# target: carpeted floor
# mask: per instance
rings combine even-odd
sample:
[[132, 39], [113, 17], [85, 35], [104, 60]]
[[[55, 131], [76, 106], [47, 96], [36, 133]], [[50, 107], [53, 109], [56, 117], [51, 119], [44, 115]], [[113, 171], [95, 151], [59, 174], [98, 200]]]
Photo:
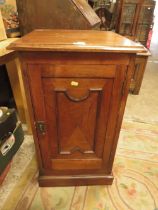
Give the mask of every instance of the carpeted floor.
[[158, 124], [158, 62], [156, 63], [149, 58], [148, 64], [147, 64], [145, 73], [139, 95], [135, 95], [129, 94], [126, 108], [124, 118], [132, 121], [149, 123], [152, 124]]
[[[33, 139], [31, 135], [25, 135], [25, 139], [19, 150], [14, 157], [11, 166], [11, 168], [7, 176], [0, 187], [0, 210], [6, 210], [5, 203], [9, 203], [13, 201], [13, 197], [16, 195], [13, 192], [15, 188], [16, 194], [17, 194], [19, 190], [19, 195], [21, 192], [22, 188], [24, 188], [27, 182], [27, 177], [26, 179], [23, 183], [20, 188], [17, 188], [17, 184], [18, 184], [20, 179], [22, 178], [25, 173], [25, 170], [29, 168], [30, 163], [35, 156], [35, 153]], [[15, 208], [10, 208], [10, 210], [14, 209]]]
[[[115, 178], [112, 186], [69, 187], [51, 188], [39, 188], [37, 182], [37, 166], [34, 158], [23, 173], [23, 178], [19, 181], [11, 194], [14, 197], [8, 198], [4, 205], [3, 210], [47, 210], [116, 210], [158, 210], [158, 129], [157, 125], [153, 125], [128, 121], [124, 121], [121, 132], [113, 170]], [[21, 187], [25, 181], [26, 177], [28, 182], [25, 188]], [[18, 195], [20, 187], [23, 190]]]

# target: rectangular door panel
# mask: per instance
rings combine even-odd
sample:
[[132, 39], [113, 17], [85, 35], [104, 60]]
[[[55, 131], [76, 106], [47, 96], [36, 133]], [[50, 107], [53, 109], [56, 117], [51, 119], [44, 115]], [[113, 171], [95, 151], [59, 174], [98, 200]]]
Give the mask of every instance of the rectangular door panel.
[[52, 162], [52, 169], [82, 169], [87, 168], [96, 169], [101, 168], [103, 164], [102, 160], [106, 130], [108, 115], [110, 108], [110, 100], [112, 91], [113, 79], [77, 79], [75, 78], [61, 79], [43, 78], [42, 81], [44, 100], [46, 112], [46, 116], [48, 135], [49, 136], [48, 141]]

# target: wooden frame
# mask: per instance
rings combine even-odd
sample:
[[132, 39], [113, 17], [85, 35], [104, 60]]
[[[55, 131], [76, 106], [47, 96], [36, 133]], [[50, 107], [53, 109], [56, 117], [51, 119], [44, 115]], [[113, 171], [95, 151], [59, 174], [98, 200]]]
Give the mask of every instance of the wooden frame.
[[1, 11], [0, 9], [0, 41], [7, 39], [6, 33], [3, 21]]

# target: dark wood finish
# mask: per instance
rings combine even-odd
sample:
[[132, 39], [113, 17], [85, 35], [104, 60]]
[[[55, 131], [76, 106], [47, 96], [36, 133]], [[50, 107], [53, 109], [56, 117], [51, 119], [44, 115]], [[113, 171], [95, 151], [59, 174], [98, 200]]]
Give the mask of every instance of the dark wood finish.
[[63, 1], [57, 0], [39, 0], [41, 1], [35, 0], [16, 0], [17, 2], [17, 6], [20, 23], [20, 27], [22, 35], [32, 31], [32, 30], [41, 28], [45, 29], [49, 28], [50, 29], [90, 29], [98, 27], [99, 28], [100, 23], [100, 19], [93, 10], [88, 3], [84, 0], [61, 0]]
[[152, 31], [153, 23], [154, 13], [155, 5], [155, 1], [151, 0], [144, 0], [143, 4], [141, 8], [140, 13], [137, 24], [136, 33], [136, 40], [137, 40], [143, 44], [145, 46], [146, 46], [148, 38], [148, 36], [151, 29]]
[[[146, 46], [148, 38], [149, 31], [151, 30], [153, 23], [153, 16], [155, 5], [155, 1], [151, 0], [118, 0], [117, 3], [117, 12], [116, 19], [118, 20], [116, 26], [116, 31], [121, 34], [133, 40], [141, 42], [144, 46]], [[133, 94], [139, 94], [140, 89], [143, 78], [144, 72], [146, 67], [147, 61], [149, 55], [148, 53], [145, 55], [137, 55], [137, 57], [135, 60], [135, 64], [133, 70], [132, 78], [130, 88], [130, 92]]]
[[141, 54], [141, 53], [137, 55], [135, 59], [133, 71], [132, 76], [130, 87], [130, 91], [131, 93], [136, 95], [139, 94], [139, 93], [143, 79], [144, 73], [145, 71], [148, 58], [149, 55], [150, 57], [150, 53], [148, 51], [147, 53]]
[[113, 181], [114, 177], [111, 175], [100, 175], [96, 174], [95, 176], [89, 175], [82, 175], [68, 176], [70, 177], [64, 176], [47, 176], [39, 177], [39, 185], [42, 187], [46, 187], [55, 186], [59, 187], [60, 186], [77, 186], [94, 185], [111, 185]]
[[155, 5], [155, 1], [151, 0], [119, 0], [117, 3], [117, 16], [116, 14], [117, 21], [116, 28], [116, 32], [125, 36], [127, 36], [131, 39], [141, 42], [145, 47], [148, 39], [149, 30], [150, 31], [151, 30], [153, 23], [154, 11]]
[[[32, 121], [32, 126], [38, 158], [39, 166], [39, 182], [40, 186], [60, 186], [83, 185], [89, 185], [112, 184], [113, 179], [112, 168], [114, 158], [121, 125], [130, 83], [136, 53], [141, 52], [146, 52], [145, 48], [121, 36], [111, 32], [79, 31], [59, 31], [51, 30], [33, 32], [9, 47], [15, 50], [20, 51], [20, 55], [23, 66], [23, 73], [28, 100], [29, 108]], [[59, 34], [58, 39], [53, 39]]]

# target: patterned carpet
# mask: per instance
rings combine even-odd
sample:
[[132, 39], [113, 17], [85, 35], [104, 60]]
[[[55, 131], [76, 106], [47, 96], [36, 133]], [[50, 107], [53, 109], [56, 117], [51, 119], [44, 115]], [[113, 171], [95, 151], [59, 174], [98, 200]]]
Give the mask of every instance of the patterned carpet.
[[35, 158], [33, 159], [25, 172], [23, 178], [28, 176], [27, 174], [31, 174], [29, 182], [23, 191], [21, 191], [20, 198], [18, 198], [17, 193], [25, 180], [21, 180], [15, 188], [12, 194], [13, 198], [10, 202], [6, 201], [3, 210], [14, 210], [12, 209], [21, 210], [158, 210], [158, 126], [129, 121], [123, 123], [113, 170], [115, 178], [112, 186], [67, 187], [53, 188], [39, 188], [37, 181], [37, 168]]
[[[30, 177], [29, 179], [30, 175], [29, 175], [31, 172], [29, 168], [31, 168], [30, 166], [30, 162], [31, 162], [35, 155], [33, 139], [31, 135], [25, 135], [25, 139], [20, 148], [14, 157], [12, 161], [11, 168], [9, 171], [9, 172], [2, 185], [0, 185], [0, 210], [6, 210], [6, 206], [5, 203], [9, 203], [14, 202], [15, 205], [15, 200], [17, 203], [18, 195], [17, 197], [18, 193], [21, 194], [21, 192], [25, 186], [27, 182], [27, 179], [29, 183]], [[23, 178], [23, 182], [21, 186], [17, 188], [17, 185], [22, 178]], [[25, 172], [25, 171], [28, 171], [27, 177], [23, 175], [27, 174]], [[16, 194], [17, 198], [17, 199], [13, 199]], [[33, 174], [35, 173], [34, 171], [35, 166], [33, 169]], [[15, 208], [9, 208], [11, 210]], [[32, 174], [31, 177], [32, 179]], [[15, 190], [15, 194], [14, 192]]]

